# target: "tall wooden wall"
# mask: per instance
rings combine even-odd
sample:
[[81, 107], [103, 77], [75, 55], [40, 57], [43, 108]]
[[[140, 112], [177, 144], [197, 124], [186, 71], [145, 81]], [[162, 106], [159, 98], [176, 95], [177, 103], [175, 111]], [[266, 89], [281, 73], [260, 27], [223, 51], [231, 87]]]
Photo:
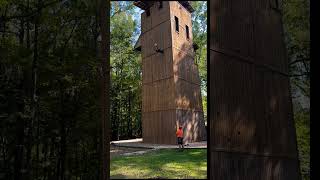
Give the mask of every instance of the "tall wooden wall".
[[288, 67], [281, 18], [281, 4], [276, 0], [212, 0], [210, 4], [210, 72], [209, 76], [210, 118], [210, 179], [239, 179], [248, 180], [263, 179], [296, 180], [300, 179], [299, 168], [297, 157], [297, 148], [288, 72]]
[[[192, 30], [191, 13], [179, 3], [175, 1], [170, 2], [170, 7], [172, 38], [173, 66], [174, 80], [175, 94], [176, 116], [177, 125], [182, 125], [184, 128], [184, 141], [187, 142], [201, 141], [206, 140], [206, 130], [205, 128], [203, 111], [201, 95], [200, 80], [198, 68], [195, 62], [195, 53], [193, 47], [193, 39]], [[175, 27], [175, 15], [179, 20], [179, 32], [176, 32]], [[186, 24], [189, 28], [190, 37], [187, 40], [186, 31]]]
[[[159, 9], [158, 1], [150, 7], [150, 15], [148, 18], [145, 11], [141, 15], [141, 33], [140, 38], [141, 40], [143, 85], [142, 94], [142, 131], [143, 141], [147, 143], [172, 144], [177, 144], [175, 133], [178, 125], [184, 126], [185, 142], [190, 142], [204, 140], [206, 137], [203, 115], [200, 87], [200, 81], [197, 67], [194, 63], [194, 53], [192, 48], [192, 35], [191, 14], [176, 1], [163, 1], [163, 9]], [[175, 30], [175, 26], [174, 15], [179, 18], [180, 30], [179, 34]], [[190, 40], [186, 39], [185, 27], [186, 23], [189, 27], [190, 33]], [[164, 50], [164, 53], [158, 53], [153, 49], [156, 42], [159, 48]]]

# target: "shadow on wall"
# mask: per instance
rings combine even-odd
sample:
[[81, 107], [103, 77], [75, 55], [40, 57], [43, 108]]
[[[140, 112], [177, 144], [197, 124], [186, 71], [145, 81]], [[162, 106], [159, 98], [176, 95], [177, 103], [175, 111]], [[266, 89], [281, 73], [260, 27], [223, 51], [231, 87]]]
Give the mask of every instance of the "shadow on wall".
[[[218, 173], [212, 174], [215, 178], [227, 177], [236, 178], [240, 173], [229, 173], [229, 170], [238, 165], [237, 171], [241, 172], [247, 169], [253, 169], [244, 176], [266, 179], [274, 178], [279, 179], [298, 178], [291, 172], [296, 172], [294, 146], [294, 136], [288, 136], [294, 133], [289, 130], [294, 130], [288, 103], [289, 98], [288, 83], [287, 77], [283, 76], [262, 68], [257, 68], [254, 64], [244, 63], [218, 53], [211, 51], [211, 58], [212, 68], [210, 72], [210, 102], [213, 102], [210, 108], [210, 140], [212, 169], [226, 167], [222, 172]], [[228, 152], [239, 152], [237, 153], [226, 153]]]
[[288, 119], [290, 119], [289, 107], [288, 104], [289, 92], [283, 91], [289, 85], [286, 77], [279, 76], [271, 72], [261, 69], [256, 70], [255, 65], [242, 63], [237, 61], [228, 59], [222, 55], [216, 54], [212, 59], [214, 66], [220, 68], [215, 68], [212, 74], [217, 77], [209, 77], [215, 80], [210, 85], [212, 90], [210, 102], [214, 102], [210, 110], [212, 112], [212, 120], [210, 124], [211, 128], [215, 130], [211, 133], [212, 141], [211, 145], [217, 148], [255, 153], [261, 153], [286, 154], [294, 148], [294, 138], [288, 136], [289, 130], [293, 125]]
[[188, 43], [182, 43], [180, 50], [173, 46], [173, 64], [174, 84], [175, 88], [174, 91], [175, 95], [176, 115], [176, 127], [182, 126], [184, 130], [184, 142], [186, 143], [198, 141], [202, 141], [206, 140], [206, 131], [203, 111], [202, 102], [201, 89], [201, 85], [198, 68], [195, 63], [194, 52], [192, 44]]
[[193, 54], [193, 46], [189, 43], [179, 44], [180, 49], [169, 47], [165, 49], [163, 53], [158, 53], [154, 52], [149, 56], [143, 59], [143, 102], [142, 106], [143, 112], [143, 141], [147, 143], [176, 144], [176, 137], [175, 133], [179, 125], [183, 126], [185, 139], [184, 139], [186, 143], [206, 140], [206, 130], [202, 105], [200, 79], [197, 65], [195, 65]]

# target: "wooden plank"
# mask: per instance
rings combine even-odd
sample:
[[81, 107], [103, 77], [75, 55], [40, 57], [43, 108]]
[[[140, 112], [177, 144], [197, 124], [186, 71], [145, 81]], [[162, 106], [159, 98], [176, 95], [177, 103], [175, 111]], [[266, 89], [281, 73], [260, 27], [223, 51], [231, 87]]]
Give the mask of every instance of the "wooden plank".
[[284, 159], [264, 157], [258, 157], [250, 155], [244, 154], [235, 154], [224, 152], [213, 152], [211, 155], [211, 161], [214, 169], [216, 169], [214, 173], [210, 173], [210, 179], [227, 179], [234, 180], [232, 179], [247, 180], [252, 180], [259, 179], [263, 180], [276, 179], [289, 179], [296, 180], [300, 179], [296, 176], [296, 173], [288, 173], [295, 170], [295, 166], [292, 166], [295, 160], [289, 159]]
[[178, 79], [175, 83], [175, 92], [176, 104], [176, 108], [183, 109], [192, 109], [200, 111], [202, 111], [201, 101], [201, 97], [200, 86], [189, 82], [184, 80]]
[[174, 58], [173, 67], [174, 75], [179, 77], [194, 84], [196, 84], [200, 85], [200, 81], [199, 72], [197, 65], [195, 65], [194, 58], [194, 57], [175, 48], [173, 48], [173, 54]]
[[175, 136], [175, 130], [176, 130], [173, 122], [175, 122], [175, 116], [172, 115], [176, 113], [175, 110], [169, 110], [165, 111], [161, 111], [149, 112], [144, 113], [145, 117], [147, 118], [143, 119], [144, 129], [144, 134], [143, 141], [147, 143], [159, 143], [170, 144], [174, 144], [176, 143]]
[[210, 179], [300, 179], [295, 134], [293, 123], [291, 98], [289, 88], [289, 79], [286, 75], [288, 67], [283, 40], [283, 33], [280, 15], [277, 11], [279, 7], [271, 8], [277, 4], [273, 1], [265, 0], [242, 0], [238, 1], [224, 0], [215, 0], [210, 3], [211, 17], [210, 72], [210, 107], [209, 111], [210, 123], [210, 145], [211, 153]]
[[205, 129], [204, 124], [203, 112], [201, 111], [188, 110], [178, 109], [177, 109], [176, 113], [177, 123], [178, 125], [183, 127], [184, 133], [184, 142], [187, 143], [202, 141], [204, 141], [206, 138], [206, 133], [202, 130]]
[[142, 59], [143, 59], [152, 55], [153, 55], [157, 54], [154, 49], [154, 45], [155, 43], [157, 44], [159, 49], [165, 50], [170, 47], [172, 46], [171, 43], [171, 29], [167, 27], [171, 26], [170, 25], [170, 21], [169, 20], [160, 24], [153, 28], [152, 28], [145, 32], [141, 34], [141, 43], [142, 55]]
[[151, 23], [151, 19], [150, 15], [149, 17], [146, 16], [146, 12], [143, 12], [141, 15], [141, 34], [143, 34], [148, 31], [152, 28]]
[[145, 83], [149, 83], [153, 81], [152, 65], [152, 58], [150, 57], [148, 57], [142, 60], [142, 70], [144, 73], [142, 75], [142, 81], [145, 85]]
[[[288, 125], [289, 113], [286, 107], [287, 102], [284, 98], [288, 92], [283, 91], [283, 87], [286, 83], [286, 77], [265, 70], [257, 72], [255, 66], [251, 64], [246, 64], [227, 57], [212, 51], [213, 58], [212, 59], [214, 66], [218, 67], [213, 74], [214, 79], [213, 87], [224, 87], [223, 89], [215, 88], [212, 95], [215, 98], [213, 111], [215, 120], [212, 127], [216, 127], [213, 136], [221, 138], [215, 140], [214, 145], [227, 150], [248, 152], [263, 153], [285, 154], [289, 153], [290, 156], [294, 156], [295, 149], [290, 146], [294, 142], [288, 138]], [[261, 149], [262, 145], [265, 148]]]
[[150, 10], [152, 14], [151, 17], [152, 21], [151, 22], [151, 27], [153, 28], [158, 25], [164, 22], [169, 20], [170, 18], [169, 3], [168, 1], [164, 1], [162, 2], [163, 8], [159, 9], [159, 2], [156, 2], [154, 6], [152, 6]]
[[[164, 2], [162, 10], [158, 8], [158, 1], [150, 9], [150, 17], [146, 17], [144, 13], [142, 16], [142, 25], [141, 44], [143, 68], [142, 110], [143, 114], [142, 119], [143, 123], [143, 138], [145, 142], [154, 143], [176, 144], [175, 132], [177, 127], [178, 117], [181, 122], [188, 124], [188, 134], [187, 141], [203, 140], [206, 135], [203, 116], [200, 89], [200, 80], [197, 67], [194, 64], [194, 53], [192, 47], [191, 14], [182, 6], [177, 2]], [[174, 22], [174, 16], [179, 17], [180, 27], [180, 33], [175, 33]], [[185, 25], [189, 25], [190, 39], [186, 40]], [[158, 46], [165, 53], [158, 53], [153, 49], [156, 42]], [[177, 105], [176, 100], [183, 97], [185, 100], [181, 105]], [[178, 56], [173, 53], [175, 48]]]

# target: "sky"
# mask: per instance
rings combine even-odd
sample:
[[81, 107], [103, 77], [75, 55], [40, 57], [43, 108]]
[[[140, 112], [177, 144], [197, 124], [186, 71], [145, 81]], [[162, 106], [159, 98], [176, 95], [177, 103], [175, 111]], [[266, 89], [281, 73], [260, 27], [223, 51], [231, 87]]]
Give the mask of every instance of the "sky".
[[135, 6], [134, 8], [134, 12], [133, 17], [134, 21], [137, 23], [135, 33], [133, 39], [134, 39], [133, 42], [136, 42], [137, 41], [141, 31], [141, 13], [144, 11], [139, 8]]

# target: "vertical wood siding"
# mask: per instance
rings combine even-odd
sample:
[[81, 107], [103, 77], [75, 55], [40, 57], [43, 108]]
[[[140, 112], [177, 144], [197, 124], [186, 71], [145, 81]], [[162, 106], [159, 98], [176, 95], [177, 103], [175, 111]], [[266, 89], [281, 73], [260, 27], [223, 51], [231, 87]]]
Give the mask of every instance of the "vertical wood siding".
[[297, 156], [297, 147], [295, 139], [295, 131], [293, 122], [291, 97], [289, 89], [288, 66], [285, 49], [282, 29], [280, 9], [273, 0], [213, 0], [210, 4], [211, 25], [210, 30], [210, 83], [210, 107], [209, 111], [210, 123], [210, 179], [289, 179], [300, 179]]
[[[175, 133], [178, 125], [184, 125], [185, 138], [184, 139], [186, 143], [191, 142], [205, 140], [206, 136], [206, 131], [204, 121], [200, 88], [200, 81], [198, 69], [194, 62], [194, 54], [192, 46], [192, 33], [191, 14], [179, 3], [175, 1], [164, 1], [162, 9], [158, 9], [158, 3], [154, 3], [150, 10], [150, 16], [147, 17], [145, 11], [141, 16], [141, 40], [143, 85], [142, 90], [142, 129], [143, 141], [147, 143], [172, 144], [177, 144]], [[174, 16], [179, 17], [180, 30], [179, 34], [175, 30]], [[156, 53], [153, 45], [157, 42], [158, 47], [164, 50], [164, 53]], [[190, 40], [186, 39], [185, 25], [189, 25]]]

